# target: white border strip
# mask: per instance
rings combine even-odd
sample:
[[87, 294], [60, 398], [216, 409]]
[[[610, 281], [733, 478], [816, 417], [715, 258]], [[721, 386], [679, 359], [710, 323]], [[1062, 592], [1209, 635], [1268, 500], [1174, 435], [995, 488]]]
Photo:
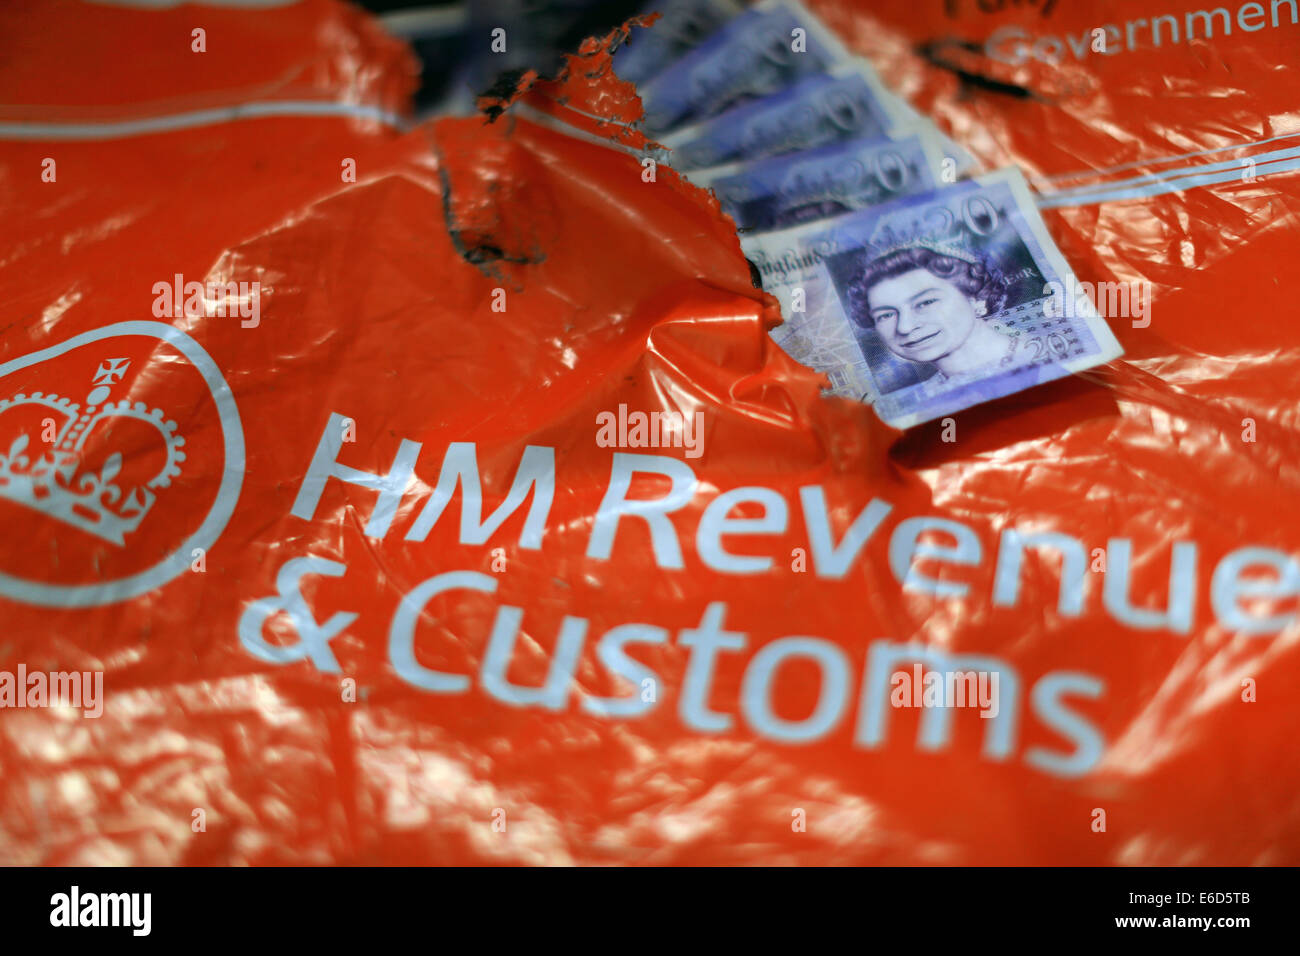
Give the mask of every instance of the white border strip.
[[1300, 138], [1300, 130], [1256, 141], [1251, 141], [1209, 149], [1103, 167], [1042, 177], [1034, 177], [1030, 182], [1039, 183], [1050, 183], [1071, 179], [1084, 179], [1091, 176], [1101, 176], [1130, 169], [1155, 166], [1174, 161], [1265, 145], [1287, 139]]
[[0, 140], [103, 140], [195, 128], [241, 120], [270, 117], [342, 117], [375, 121], [404, 131], [408, 126], [408, 122], [396, 114], [377, 107], [346, 103], [318, 101], [268, 101], [122, 121], [51, 123], [0, 122]]
[[1221, 172], [1227, 170], [1233, 170], [1239, 173], [1249, 169], [1255, 169], [1271, 163], [1300, 156], [1300, 146], [1256, 154], [1224, 162], [1183, 167], [1171, 170], [1086, 186], [1051, 193], [1050, 197], [1085, 197], [1092, 194], [1107, 194], [1124, 191], [1128, 188], [1171, 181], [1189, 175]]
[[[1116, 189], [1108, 187], [1099, 190], [1095, 187], [1091, 190], [1040, 196], [1038, 206], [1045, 209], [1099, 204], [1105, 202], [1146, 198], [1203, 186], [1242, 180], [1242, 173], [1247, 169], [1239, 161], [1231, 164], [1212, 164], [1218, 168], [1203, 167], [1173, 171], [1155, 180]], [[1256, 162], [1253, 171], [1258, 179], [1265, 174], [1288, 172], [1300, 169], [1300, 148], [1278, 151], [1277, 158], [1262, 164]]]

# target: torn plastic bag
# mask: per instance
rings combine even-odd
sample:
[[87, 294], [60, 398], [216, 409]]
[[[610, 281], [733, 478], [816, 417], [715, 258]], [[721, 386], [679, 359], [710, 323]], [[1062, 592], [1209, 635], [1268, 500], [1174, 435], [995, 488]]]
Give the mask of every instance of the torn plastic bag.
[[[1016, 8], [995, 16], [959, 2], [940, 24], [914, 4], [816, 5], [846, 40], [987, 165], [1014, 163], [1040, 182], [1049, 228], [1081, 278], [1152, 282], [1150, 324], [1111, 319], [1125, 359], [955, 416], [900, 434], [859, 404], [821, 397], [821, 378], [786, 358], [766, 334], [781, 318], [752, 281], [732, 226], [709, 197], [660, 164], [648, 178], [635, 129], [614, 149], [514, 116], [437, 121], [403, 136], [344, 117], [269, 117], [97, 141], [7, 138], [0, 355], [0, 601], [4, 638], [0, 672], [0, 847], [10, 863], [1296, 863], [1296, 691], [1295, 387], [1300, 361], [1285, 268], [1297, 252], [1295, 179], [1283, 168], [1195, 182], [1286, 145], [1295, 32], [1273, 27], [1060, 64], [967, 63], [1026, 89], [1066, 74], [1087, 79], [1072, 98], [992, 90], [914, 52], [950, 34], [982, 46], [1000, 28], [1077, 40], [1102, 10]], [[534, 108], [636, 120], [632, 91], [611, 77], [608, 45], [590, 43], [561, 80], [528, 88]], [[103, 676], [102, 714], [17, 700], [17, 670]], [[928, 707], [925, 675], [972, 674], [971, 693], [997, 688], [983, 707]], [[57, 159], [57, 181], [39, 178], [44, 157]], [[339, 179], [345, 157], [357, 158], [355, 183]]]

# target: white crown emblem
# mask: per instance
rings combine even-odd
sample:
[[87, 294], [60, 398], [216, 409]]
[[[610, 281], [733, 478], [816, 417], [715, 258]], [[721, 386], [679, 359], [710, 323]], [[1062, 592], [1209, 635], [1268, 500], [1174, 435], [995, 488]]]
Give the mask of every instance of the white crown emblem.
[[[186, 455], [180, 450], [185, 440], [177, 434], [175, 421], [164, 421], [161, 409], [148, 410], [144, 402], [110, 401], [111, 386], [122, 380], [130, 363], [128, 359], [108, 359], [100, 364], [85, 401], [86, 409], [64, 397], [38, 392], [0, 399], [0, 450], [12, 434], [6, 453], [0, 453], [0, 496], [88, 532], [112, 544], [124, 546], [126, 536], [136, 530], [156, 500], [156, 489], [168, 486]], [[122, 450], [111, 451], [98, 472], [83, 466], [83, 451], [91, 435], [108, 434], [115, 420], [132, 419], [150, 424], [157, 432], [167, 455], [161, 471], [141, 485], [124, 489], [114, 482], [122, 468]], [[57, 430], [51, 449], [33, 460], [26, 452], [34, 445], [27, 431], [6, 426], [6, 413], [28, 406], [40, 406], [52, 412]]]

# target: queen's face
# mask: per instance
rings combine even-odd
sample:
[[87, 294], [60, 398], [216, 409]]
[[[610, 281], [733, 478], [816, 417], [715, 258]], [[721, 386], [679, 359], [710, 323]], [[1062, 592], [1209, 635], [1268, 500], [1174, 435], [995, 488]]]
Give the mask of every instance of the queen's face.
[[934, 362], [958, 349], [969, 339], [979, 320], [972, 303], [955, 285], [921, 267], [871, 286], [868, 295], [870, 314], [876, 330], [893, 353], [907, 360], [918, 362]]

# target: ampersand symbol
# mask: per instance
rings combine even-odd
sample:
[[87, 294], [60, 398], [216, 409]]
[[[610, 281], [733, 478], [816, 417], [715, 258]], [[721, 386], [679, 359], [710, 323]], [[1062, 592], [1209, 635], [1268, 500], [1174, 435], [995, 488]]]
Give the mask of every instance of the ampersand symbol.
[[[325, 672], [338, 673], [341, 669], [328, 643], [358, 617], [354, 612], [336, 612], [323, 624], [318, 624], [299, 589], [299, 580], [310, 573], [339, 578], [347, 570], [344, 564], [326, 559], [308, 556], [289, 560], [277, 571], [276, 580], [278, 595], [254, 601], [241, 616], [238, 628], [240, 640], [245, 649], [258, 658], [273, 663], [289, 663], [309, 657], [318, 669]], [[300, 640], [294, 645], [271, 645], [263, 638], [263, 626], [268, 619], [281, 611], [286, 612]]]

